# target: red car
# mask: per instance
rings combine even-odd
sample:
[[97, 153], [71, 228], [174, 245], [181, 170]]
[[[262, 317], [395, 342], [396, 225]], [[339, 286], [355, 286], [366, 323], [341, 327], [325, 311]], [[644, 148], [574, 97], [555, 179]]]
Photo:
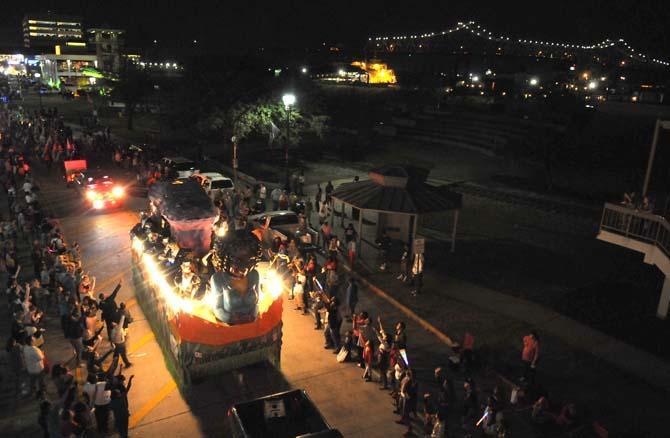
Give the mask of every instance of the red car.
[[82, 194], [84, 198], [91, 208], [98, 210], [117, 207], [123, 205], [126, 194], [123, 185], [115, 184], [112, 178], [107, 175], [100, 173], [82, 173], [76, 180], [78, 189]]

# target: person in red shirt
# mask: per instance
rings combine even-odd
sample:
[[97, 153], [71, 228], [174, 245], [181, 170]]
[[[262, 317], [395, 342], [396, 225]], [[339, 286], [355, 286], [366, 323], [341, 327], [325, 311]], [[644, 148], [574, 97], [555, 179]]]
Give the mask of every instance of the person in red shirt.
[[368, 382], [372, 381], [372, 377], [371, 370], [372, 366], [373, 354], [372, 345], [370, 340], [367, 340], [364, 347], [363, 352], [363, 360], [365, 364], [365, 370], [363, 375], [364, 381]]
[[523, 373], [522, 380], [532, 384], [534, 380], [537, 361], [538, 361], [540, 349], [540, 343], [539, 338], [536, 332], [532, 331], [529, 335], [524, 336], [523, 341], [522, 357], [521, 357], [524, 370]]

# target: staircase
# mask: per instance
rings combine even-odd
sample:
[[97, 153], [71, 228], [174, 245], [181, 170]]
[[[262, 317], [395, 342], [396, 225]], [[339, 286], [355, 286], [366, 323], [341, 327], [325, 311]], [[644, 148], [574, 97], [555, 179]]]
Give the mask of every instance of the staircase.
[[664, 217], [640, 211], [627, 207], [609, 203], [605, 203], [597, 239], [643, 253], [645, 263], [657, 266], [665, 276], [657, 311], [657, 316], [662, 319], [667, 318], [670, 304], [670, 224]]

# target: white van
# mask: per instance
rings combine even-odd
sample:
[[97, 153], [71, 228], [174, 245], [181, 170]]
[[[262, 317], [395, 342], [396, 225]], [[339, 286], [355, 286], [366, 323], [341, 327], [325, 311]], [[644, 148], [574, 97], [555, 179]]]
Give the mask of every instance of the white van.
[[199, 172], [194, 161], [188, 159], [183, 157], [163, 157], [162, 162], [163, 166], [169, 168], [168, 174], [174, 174], [176, 178], [187, 178], [191, 176], [195, 173]]
[[206, 172], [204, 173], [196, 173], [190, 177], [195, 180], [200, 184], [211, 199], [217, 199], [226, 192], [234, 192], [234, 183], [230, 178], [226, 177], [219, 173], [213, 172]]

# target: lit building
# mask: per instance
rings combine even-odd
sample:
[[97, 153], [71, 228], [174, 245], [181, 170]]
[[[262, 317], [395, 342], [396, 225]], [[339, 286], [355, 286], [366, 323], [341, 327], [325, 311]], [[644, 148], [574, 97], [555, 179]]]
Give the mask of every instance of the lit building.
[[77, 17], [56, 15], [52, 14], [27, 14], [23, 20], [23, 34], [24, 46], [29, 48], [42, 47], [52, 47], [56, 45], [79, 47], [85, 48], [86, 44], [83, 31], [81, 19]]
[[89, 37], [89, 43], [95, 47], [99, 70], [116, 73], [119, 71], [121, 63], [120, 55], [123, 44], [123, 40], [121, 37], [124, 32], [123, 30], [102, 28], [93, 28], [87, 30]]
[[96, 69], [98, 65], [97, 56], [90, 54], [47, 54], [45, 55], [40, 55], [41, 75], [42, 81], [46, 83], [50, 86], [59, 88], [63, 90], [74, 91], [81, 89], [88, 88], [96, 84], [98, 74]]
[[373, 60], [369, 63], [357, 61], [351, 63], [352, 66], [358, 67], [367, 73], [367, 79], [363, 81], [370, 84], [395, 84], [397, 81], [394, 71], [385, 64], [375, 60]]

